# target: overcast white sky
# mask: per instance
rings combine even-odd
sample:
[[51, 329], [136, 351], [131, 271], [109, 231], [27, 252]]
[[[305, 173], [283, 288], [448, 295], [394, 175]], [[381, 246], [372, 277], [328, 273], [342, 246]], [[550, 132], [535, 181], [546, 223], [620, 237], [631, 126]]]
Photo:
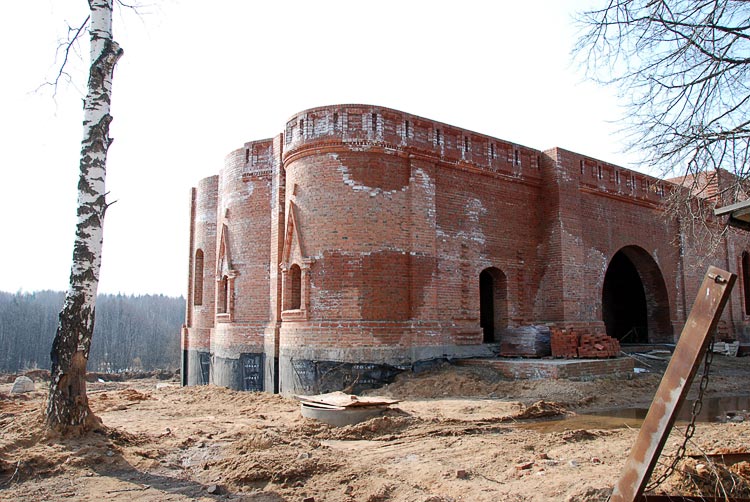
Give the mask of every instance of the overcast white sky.
[[[461, 1], [270, 1], [216, 0], [212, 1], [156, 0], [138, 17], [127, 11], [115, 14], [115, 38], [126, 51], [115, 72], [111, 135], [115, 140], [109, 154], [107, 185], [115, 204], [107, 211], [100, 292], [184, 294], [187, 282], [189, 189], [202, 178], [218, 173], [226, 154], [249, 140], [265, 138], [281, 132], [287, 118], [303, 109], [335, 103], [367, 103], [398, 109], [539, 149], [558, 146], [628, 167], [616, 121], [620, 114], [614, 91], [586, 82], [568, 54], [576, 37], [571, 15], [592, 0]], [[75, 205], [86, 63], [75, 59], [69, 68], [75, 84], [61, 86], [54, 101], [50, 91], [33, 92], [40, 83], [55, 76], [55, 48], [68, 23], [78, 26], [87, 15], [87, 1], [42, 0], [33, 2], [11, 2], [4, 6], [4, 26], [0, 33], [0, 128], [2, 243], [0, 247], [0, 291], [67, 289], [75, 221]], [[87, 56], [87, 38], [80, 49]]]

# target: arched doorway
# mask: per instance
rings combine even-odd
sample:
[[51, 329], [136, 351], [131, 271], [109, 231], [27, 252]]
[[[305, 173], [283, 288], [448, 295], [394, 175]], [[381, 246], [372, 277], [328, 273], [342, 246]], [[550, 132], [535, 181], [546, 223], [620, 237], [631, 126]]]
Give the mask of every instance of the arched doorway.
[[626, 246], [617, 252], [610, 261], [604, 279], [602, 291], [602, 319], [606, 327], [607, 334], [625, 343], [647, 343], [672, 342], [673, 338], [669, 310], [669, 302], [666, 287], [660, 269], [648, 252], [638, 246]]
[[505, 274], [500, 270], [494, 267], [483, 269], [479, 276], [480, 304], [480, 325], [483, 331], [483, 343], [492, 343], [497, 341], [498, 335], [500, 330], [508, 326], [507, 281]]

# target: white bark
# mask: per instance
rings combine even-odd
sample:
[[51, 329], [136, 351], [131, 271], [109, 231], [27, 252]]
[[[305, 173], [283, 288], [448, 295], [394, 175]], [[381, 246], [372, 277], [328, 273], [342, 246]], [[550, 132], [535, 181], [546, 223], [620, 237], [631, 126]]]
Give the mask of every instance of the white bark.
[[77, 222], [69, 289], [66, 295], [51, 353], [52, 370], [46, 417], [48, 425], [56, 428], [85, 427], [92, 422], [86, 394], [85, 375], [94, 324], [95, 306], [101, 260], [104, 215], [107, 208], [105, 186], [107, 152], [112, 140], [108, 135], [110, 121], [110, 102], [113, 71], [122, 51], [112, 37], [112, 20], [113, 0], [89, 0], [90, 12], [90, 65], [87, 96], [84, 101], [84, 115], [78, 191]]

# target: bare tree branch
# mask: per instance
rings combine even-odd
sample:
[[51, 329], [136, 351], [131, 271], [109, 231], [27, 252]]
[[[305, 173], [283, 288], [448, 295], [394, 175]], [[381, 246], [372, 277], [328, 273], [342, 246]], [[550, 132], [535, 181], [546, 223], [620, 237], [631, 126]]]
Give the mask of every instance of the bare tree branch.
[[68, 25], [68, 33], [66, 39], [58, 44], [57, 52], [63, 51], [63, 60], [59, 67], [56, 75], [53, 80], [42, 83], [37, 89], [37, 91], [44, 87], [52, 86], [53, 90], [53, 99], [56, 97], [60, 81], [64, 77], [69, 81], [72, 79], [66, 70], [73, 49], [86, 29], [90, 20], [90, 14], [78, 28]]
[[750, 144], [750, 2], [734, 0], [606, 0], [602, 8], [580, 14], [579, 23], [583, 29], [573, 54], [583, 65], [588, 76], [598, 82], [616, 87], [626, 104], [623, 130], [629, 139], [629, 149], [641, 154], [643, 166], [657, 169], [664, 175], [682, 174], [684, 183], [692, 189], [676, 191], [673, 206], [691, 217], [703, 217], [706, 209], [687, 200], [692, 195], [708, 198], [710, 205], [731, 203], [746, 199], [750, 194], [750, 170], [748, 148]]

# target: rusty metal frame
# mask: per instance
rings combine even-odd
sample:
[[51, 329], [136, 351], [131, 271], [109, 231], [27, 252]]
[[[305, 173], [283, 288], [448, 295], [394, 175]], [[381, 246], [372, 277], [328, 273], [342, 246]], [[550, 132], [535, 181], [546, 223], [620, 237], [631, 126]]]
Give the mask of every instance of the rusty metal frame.
[[638, 437], [632, 449], [610, 499], [611, 502], [633, 502], [640, 499], [671, 430], [678, 410], [688, 392], [690, 385], [709, 343], [710, 335], [715, 329], [737, 276], [713, 266], [707, 271], [674, 352], [644, 421], [640, 429]]

